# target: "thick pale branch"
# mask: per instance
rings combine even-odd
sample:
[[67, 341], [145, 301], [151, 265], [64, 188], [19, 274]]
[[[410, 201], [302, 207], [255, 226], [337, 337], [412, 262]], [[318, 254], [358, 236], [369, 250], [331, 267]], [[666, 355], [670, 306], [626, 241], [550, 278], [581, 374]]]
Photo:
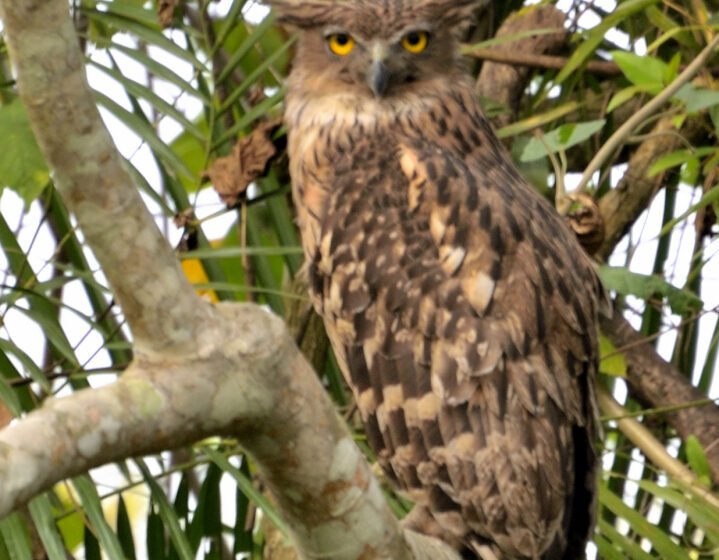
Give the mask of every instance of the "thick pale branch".
[[302, 557], [348, 559], [368, 558], [400, 560], [414, 558], [458, 560], [457, 554], [446, 545], [401, 529], [387, 505], [371, 470], [315, 375], [278, 318], [254, 305], [222, 304], [212, 309], [211, 319], [201, 324], [203, 332], [196, 358], [137, 359], [117, 383], [101, 389], [80, 391], [69, 397], [49, 400], [43, 407], [0, 432], [0, 517], [61, 480], [107, 462], [185, 445], [216, 434], [236, 437], [254, 458], [293, 532]]
[[100, 389], [80, 391], [66, 398], [47, 400], [43, 406], [0, 432], [0, 516], [5, 515], [38, 493], [48, 489], [56, 482], [108, 462], [186, 445], [213, 434], [248, 430], [273, 410], [277, 396], [266, 389], [267, 382], [261, 380], [273, 371], [293, 347], [289, 339], [283, 341], [284, 329], [281, 321], [258, 308], [226, 305], [218, 309], [213, 320], [201, 324], [204, 330], [200, 357], [179, 356], [158, 361], [136, 359], [118, 382]]
[[210, 305], [196, 297], [182, 275], [172, 253], [142, 203], [101, 120], [87, 82], [65, 0], [0, 0], [0, 7], [17, 72], [20, 95], [63, 197], [76, 215], [90, 247], [95, 251], [130, 322], [136, 342], [136, 359], [120, 381], [104, 389], [80, 391], [67, 398], [47, 401], [44, 406], [0, 432], [0, 517], [62, 479], [110, 461], [177, 447], [217, 434], [235, 437], [253, 456], [290, 526], [301, 554], [305, 558], [458, 559], [457, 554], [441, 542], [400, 529], [362, 455], [308, 363], [300, 353], [281, 320], [254, 305]]
[[[253, 378], [280, 362], [281, 354], [276, 353], [283, 327], [272, 324], [279, 321], [259, 309], [249, 308], [241, 311], [243, 320], [223, 325], [221, 321], [205, 322], [205, 358], [193, 361], [181, 356], [175, 361], [149, 362], [136, 359], [117, 383], [95, 390], [83, 390], [65, 398], [48, 400], [42, 407], [0, 432], [0, 516], [5, 515], [60, 480], [79, 474], [104, 463], [190, 444], [203, 437], [252, 425], [271, 409], [275, 396], [261, 389]], [[210, 347], [211, 341], [239, 333], [245, 335], [241, 343], [221, 348]], [[246, 337], [248, 328], [260, 321], [266, 335], [262, 337]], [[233, 409], [227, 405], [228, 390], [232, 391]], [[241, 381], [249, 386], [234, 390]]]
[[197, 334], [195, 317], [208, 311], [196, 305], [193, 290], [182, 274], [175, 257], [148, 213], [100, 117], [93, 94], [87, 83], [84, 62], [68, 12], [68, 3], [61, 1], [25, 0], [21, 2], [3, 0], [0, 5], [7, 40], [17, 72], [18, 88], [40, 146], [53, 172], [55, 182], [66, 203], [74, 214], [103, 268], [133, 332], [136, 350], [142, 352], [159, 352], [173, 348], [192, 351]]

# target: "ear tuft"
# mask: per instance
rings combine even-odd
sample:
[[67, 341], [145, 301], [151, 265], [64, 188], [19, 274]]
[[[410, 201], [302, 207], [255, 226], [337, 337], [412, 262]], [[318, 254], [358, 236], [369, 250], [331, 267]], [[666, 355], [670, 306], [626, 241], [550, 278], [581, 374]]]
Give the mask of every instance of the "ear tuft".
[[461, 25], [471, 23], [471, 16], [478, 10], [489, 4], [489, 0], [421, 0], [416, 7], [416, 11], [421, 13], [431, 21], [439, 21], [446, 25]]
[[336, 0], [264, 0], [264, 3], [273, 9], [277, 16], [278, 23], [302, 29], [323, 26], [338, 8], [346, 10], [347, 2], [344, 5]]

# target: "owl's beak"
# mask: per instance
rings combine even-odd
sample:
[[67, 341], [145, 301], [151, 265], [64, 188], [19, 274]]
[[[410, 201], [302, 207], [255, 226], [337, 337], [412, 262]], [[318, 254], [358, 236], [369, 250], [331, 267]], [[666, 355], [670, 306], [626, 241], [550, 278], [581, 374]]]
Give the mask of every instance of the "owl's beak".
[[369, 75], [369, 82], [370, 88], [376, 97], [381, 97], [386, 93], [389, 83], [389, 73], [387, 68], [383, 61], [376, 61], [371, 64]]
[[387, 48], [383, 45], [377, 42], [372, 49], [372, 62], [368, 72], [367, 80], [370, 88], [376, 97], [382, 97], [388, 90], [390, 73], [385, 62], [387, 57]]

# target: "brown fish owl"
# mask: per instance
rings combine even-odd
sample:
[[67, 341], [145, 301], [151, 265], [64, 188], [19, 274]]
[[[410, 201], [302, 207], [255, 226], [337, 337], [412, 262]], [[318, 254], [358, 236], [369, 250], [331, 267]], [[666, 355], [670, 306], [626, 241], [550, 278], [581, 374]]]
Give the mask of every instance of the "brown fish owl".
[[469, 559], [580, 559], [593, 526], [597, 460], [593, 447], [597, 429], [593, 383], [597, 364], [596, 323], [600, 286], [590, 262], [553, 208], [520, 176], [480, 110], [470, 77], [464, 72], [457, 53], [455, 31], [480, 3], [476, 0], [270, 0], [281, 21], [299, 30], [299, 40], [286, 101], [291, 176], [314, 304], [322, 317], [344, 374], [354, 392], [370, 444], [385, 472], [416, 504], [408, 522], [457, 546]]

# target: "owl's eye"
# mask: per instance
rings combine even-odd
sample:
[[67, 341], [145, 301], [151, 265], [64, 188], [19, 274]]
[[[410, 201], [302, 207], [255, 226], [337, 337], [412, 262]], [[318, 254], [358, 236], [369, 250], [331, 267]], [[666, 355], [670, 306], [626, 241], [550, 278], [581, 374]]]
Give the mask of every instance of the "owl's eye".
[[345, 33], [335, 33], [327, 36], [327, 42], [331, 52], [339, 56], [345, 56], [351, 53], [355, 45], [355, 40], [349, 35]]
[[426, 49], [429, 42], [429, 33], [425, 31], [413, 31], [408, 33], [402, 38], [401, 43], [404, 49], [414, 54], [418, 54], [422, 52]]

